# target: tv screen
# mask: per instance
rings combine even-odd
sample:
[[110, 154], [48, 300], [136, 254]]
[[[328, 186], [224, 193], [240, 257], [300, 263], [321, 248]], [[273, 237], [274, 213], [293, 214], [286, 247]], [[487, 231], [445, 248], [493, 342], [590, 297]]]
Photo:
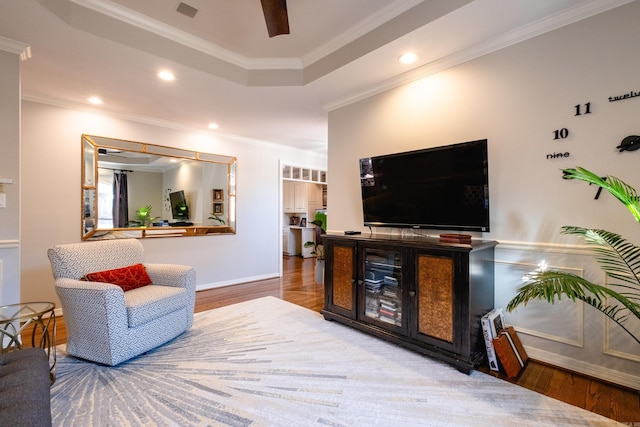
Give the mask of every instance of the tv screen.
[[172, 209], [172, 213], [173, 219], [180, 220], [189, 220], [189, 213], [183, 189], [178, 191], [169, 194], [170, 201]]
[[360, 169], [364, 222], [365, 226], [403, 227], [488, 232], [490, 228], [487, 139], [394, 154], [360, 159]]

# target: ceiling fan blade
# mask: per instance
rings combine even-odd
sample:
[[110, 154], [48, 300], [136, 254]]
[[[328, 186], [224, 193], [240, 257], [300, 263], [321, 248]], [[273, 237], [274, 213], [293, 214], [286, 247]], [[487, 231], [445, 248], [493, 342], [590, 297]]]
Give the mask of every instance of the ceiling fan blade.
[[270, 38], [278, 35], [290, 33], [289, 26], [286, 0], [261, 0], [264, 15], [268, 32]]

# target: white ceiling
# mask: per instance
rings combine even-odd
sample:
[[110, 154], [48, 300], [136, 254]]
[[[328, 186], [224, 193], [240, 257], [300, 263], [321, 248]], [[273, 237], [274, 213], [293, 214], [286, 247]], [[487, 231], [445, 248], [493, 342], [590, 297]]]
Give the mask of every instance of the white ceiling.
[[[293, 0], [287, 1], [291, 34], [268, 38], [259, 0], [183, 0], [200, 11], [192, 19], [176, 12], [179, 0], [0, 0], [0, 49], [25, 53], [21, 68], [23, 99], [89, 109], [86, 99], [96, 94], [105, 100], [99, 110], [140, 121], [184, 129], [211, 132], [206, 127], [209, 122], [219, 123], [218, 133], [244, 140], [274, 143], [323, 152], [327, 151], [327, 113], [332, 109], [632, 1], [626, 0]], [[411, 66], [401, 65], [396, 59], [405, 51], [416, 51], [420, 60]], [[160, 82], [155, 73], [166, 68], [177, 74], [174, 82]]]

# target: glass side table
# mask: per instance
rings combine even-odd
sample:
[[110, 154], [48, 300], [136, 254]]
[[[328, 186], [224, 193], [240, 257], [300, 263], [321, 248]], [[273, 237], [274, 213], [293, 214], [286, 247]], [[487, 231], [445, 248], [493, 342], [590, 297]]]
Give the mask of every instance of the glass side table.
[[40, 347], [44, 349], [49, 359], [51, 385], [55, 380], [56, 350], [55, 337], [56, 339], [55, 304], [50, 302], [29, 302], [2, 306], [0, 308], [0, 353], [5, 353], [22, 349], [25, 345], [22, 338], [23, 333], [31, 338], [30, 344], [25, 347]]

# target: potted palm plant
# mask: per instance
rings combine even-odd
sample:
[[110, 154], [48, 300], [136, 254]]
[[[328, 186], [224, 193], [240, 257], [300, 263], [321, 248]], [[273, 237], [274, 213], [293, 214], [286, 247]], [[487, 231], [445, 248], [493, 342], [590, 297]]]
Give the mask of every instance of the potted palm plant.
[[[608, 278], [612, 279], [612, 283], [604, 285], [594, 283], [571, 273], [548, 270], [540, 270], [529, 274], [523, 286], [518, 289], [518, 293], [507, 305], [507, 310], [512, 311], [517, 307], [535, 299], [545, 300], [552, 304], [564, 295], [573, 301], [580, 300], [594, 307], [617, 324], [640, 345], [640, 339], [627, 326], [628, 319], [633, 318], [640, 319], [640, 248], [627, 241], [618, 234], [599, 229], [594, 229], [572, 226], [565, 226], [561, 228], [564, 234], [581, 236], [587, 245], [595, 253], [595, 258]], [[578, 167], [563, 170], [563, 178], [581, 180], [605, 189], [626, 206], [636, 220], [640, 222], [640, 205], [638, 195], [635, 189], [618, 178], [611, 176], [601, 177], [584, 168]]]
[[309, 241], [304, 243], [304, 247], [307, 248], [312, 247], [313, 251], [310, 253], [315, 256], [316, 261], [315, 268], [315, 282], [322, 285], [324, 281], [324, 265], [325, 259], [324, 248], [322, 240], [322, 235], [326, 233], [326, 214], [319, 212], [311, 223], [315, 225], [315, 241]]
[[151, 223], [157, 218], [151, 216], [151, 212], [152, 208], [149, 204], [140, 208], [136, 212], [137, 219], [135, 222], [138, 226], [143, 227], [147, 227], [151, 225]]
[[225, 224], [225, 220], [215, 213], [212, 212], [208, 218], [210, 220], [216, 221], [220, 224], [223, 225]]

